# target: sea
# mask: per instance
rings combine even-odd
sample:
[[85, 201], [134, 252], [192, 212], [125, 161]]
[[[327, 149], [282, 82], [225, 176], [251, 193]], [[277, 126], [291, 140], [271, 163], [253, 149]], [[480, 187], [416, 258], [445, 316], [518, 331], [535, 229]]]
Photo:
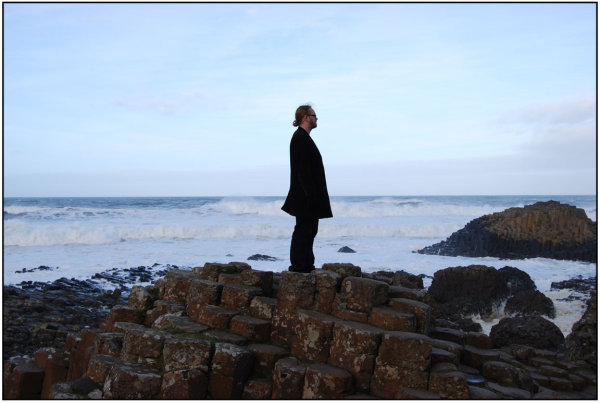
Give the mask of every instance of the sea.
[[[295, 219], [280, 210], [285, 197], [103, 197], [3, 198], [3, 285], [17, 285], [24, 281], [50, 282], [63, 277], [85, 280], [106, 269], [145, 266], [157, 271], [167, 267], [192, 268], [208, 262], [246, 262], [257, 270], [280, 272], [288, 270], [290, 241]], [[596, 222], [597, 196], [576, 195], [572, 196], [389, 196], [331, 197], [334, 218], [320, 220], [314, 247], [317, 268], [326, 263], [351, 263], [361, 267], [364, 272], [403, 270], [415, 274], [423, 274], [425, 286], [429, 286], [435, 272], [448, 267], [480, 264], [498, 268], [511, 266], [527, 272], [539, 290], [552, 299], [558, 313], [552, 320], [566, 336], [585, 310], [584, 296], [570, 290], [551, 290], [551, 283], [578, 277], [585, 278], [596, 276], [597, 267], [595, 263], [540, 258], [509, 260], [490, 257], [476, 258], [417, 254], [417, 250], [443, 240], [475, 218], [514, 207], [521, 207], [540, 201], [556, 200], [583, 209], [589, 218]], [[496, 313], [486, 318], [475, 317], [486, 332], [505, 315], [500, 306]], [[269, 256], [269, 260], [247, 260], [257, 254]], [[355, 253], [338, 252], [344, 246], [351, 248]], [[49, 270], [31, 270], [45, 265]]]

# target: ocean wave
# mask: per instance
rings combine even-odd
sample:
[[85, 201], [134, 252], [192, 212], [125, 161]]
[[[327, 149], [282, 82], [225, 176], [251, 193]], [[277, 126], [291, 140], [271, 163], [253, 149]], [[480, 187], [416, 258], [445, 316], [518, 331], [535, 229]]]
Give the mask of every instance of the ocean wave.
[[[285, 199], [278, 197], [222, 197], [224, 198], [201, 199], [187, 203], [181, 201], [168, 203], [164, 201], [153, 204], [147, 201], [143, 203], [135, 203], [129, 200], [127, 204], [106, 202], [100, 207], [96, 204], [82, 205], [44, 206], [12, 205], [4, 206], [5, 219], [49, 220], [54, 221], [100, 220], [104, 218], [149, 219], [160, 217], [161, 220], [172, 221], [187, 217], [237, 217], [244, 216], [267, 217], [283, 217], [288, 215], [280, 209]], [[517, 199], [500, 200], [484, 197], [459, 198], [407, 197], [393, 197], [332, 197], [331, 202], [334, 217], [339, 218], [415, 217], [464, 217], [465, 222], [483, 215], [499, 212], [511, 207], [523, 207], [523, 203], [514, 204]], [[586, 214], [593, 220], [597, 219], [595, 205], [586, 205]]]
[[[4, 223], [4, 245], [24, 247], [33, 246], [74, 245], [91, 245], [114, 244], [130, 241], [152, 241], [169, 240], [174, 241], [220, 239], [289, 239], [293, 231], [293, 223], [288, 220], [269, 222], [248, 222], [210, 223], [199, 225], [181, 223], [177, 224], [141, 223], [92, 225], [79, 222], [57, 224], [33, 224], [21, 221], [12, 220]], [[337, 223], [330, 221], [321, 223], [318, 236], [322, 238], [353, 238], [376, 237], [405, 238], [430, 238], [438, 240], [457, 230], [462, 225], [455, 223], [405, 224], [405, 225], [358, 222], [354, 223]]]

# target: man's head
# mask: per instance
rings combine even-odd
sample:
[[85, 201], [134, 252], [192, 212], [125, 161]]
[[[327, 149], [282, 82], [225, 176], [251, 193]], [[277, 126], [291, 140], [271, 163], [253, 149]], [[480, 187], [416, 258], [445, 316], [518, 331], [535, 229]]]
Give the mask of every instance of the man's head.
[[315, 112], [311, 106], [307, 104], [308, 105], [302, 105], [297, 108], [293, 125], [295, 127], [299, 126], [306, 130], [309, 134], [312, 129], [317, 128], [317, 118]]

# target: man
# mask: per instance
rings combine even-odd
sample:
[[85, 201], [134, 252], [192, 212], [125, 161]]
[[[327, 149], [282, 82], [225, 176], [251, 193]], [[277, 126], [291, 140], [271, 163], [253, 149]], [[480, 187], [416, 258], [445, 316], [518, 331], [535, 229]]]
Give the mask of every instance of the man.
[[310, 136], [311, 131], [317, 127], [317, 117], [311, 105], [303, 105], [297, 108], [293, 126], [298, 127], [292, 137], [290, 144], [290, 188], [282, 210], [297, 218], [292, 237], [290, 251], [290, 271], [308, 273], [315, 269], [314, 264], [313, 243], [318, 230], [319, 219], [333, 217], [332, 213], [326, 183], [324, 168], [321, 155], [316, 145]]

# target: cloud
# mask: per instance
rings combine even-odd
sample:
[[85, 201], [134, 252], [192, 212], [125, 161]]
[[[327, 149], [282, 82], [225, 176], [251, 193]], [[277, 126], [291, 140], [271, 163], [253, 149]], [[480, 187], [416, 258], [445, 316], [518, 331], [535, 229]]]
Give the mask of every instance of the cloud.
[[511, 125], [541, 126], [545, 127], [549, 125], [576, 125], [595, 120], [596, 106], [595, 97], [589, 96], [584, 96], [553, 103], [548, 103], [528, 106], [516, 111], [511, 112], [500, 118], [500, 122]]
[[596, 154], [596, 105], [595, 98], [590, 96], [583, 96], [552, 103], [531, 105], [504, 115], [499, 119], [500, 131], [511, 133], [520, 139], [517, 151], [531, 165], [536, 165], [548, 170], [560, 167], [567, 169], [572, 168], [595, 170]]
[[227, 103], [222, 99], [215, 96], [209, 95], [199, 90], [192, 90], [170, 96], [145, 96], [141, 95], [123, 96], [117, 96], [113, 97], [110, 103], [115, 106], [135, 111], [140, 111], [145, 113], [169, 116], [197, 109], [197, 105], [201, 105], [212, 111], [222, 111], [227, 109]]

